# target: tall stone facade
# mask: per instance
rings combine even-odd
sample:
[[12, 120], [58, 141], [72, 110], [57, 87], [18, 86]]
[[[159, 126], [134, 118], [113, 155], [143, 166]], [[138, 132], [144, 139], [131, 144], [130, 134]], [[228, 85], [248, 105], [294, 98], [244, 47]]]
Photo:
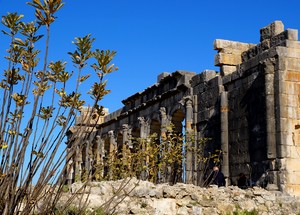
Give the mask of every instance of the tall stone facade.
[[[300, 195], [300, 44], [297, 30], [289, 29], [285, 30], [281, 21], [276, 21], [260, 30], [260, 44], [252, 44], [223, 40], [215, 40], [214, 49], [218, 51], [215, 57], [215, 65], [220, 67], [220, 71], [206, 70], [199, 74], [191, 72], [177, 71], [171, 74], [163, 73], [158, 76], [157, 83], [141, 92], [137, 93], [122, 101], [124, 105], [121, 109], [105, 116], [101, 123], [95, 123], [89, 140], [81, 140], [87, 150], [69, 159], [70, 179], [74, 179], [75, 173], [81, 171], [82, 165], [89, 169], [95, 163], [104, 162], [110, 154], [118, 149], [131, 148], [131, 138], [136, 137], [146, 138], [152, 133], [156, 133], [163, 137], [166, 132], [166, 125], [174, 124], [177, 132], [194, 133], [195, 139], [204, 138], [210, 138], [206, 151], [218, 149], [222, 150], [222, 157], [221, 168], [229, 183], [234, 184], [240, 172], [245, 173], [254, 183], [258, 183], [263, 177], [267, 177], [268, 184], [284, 192], [294, 195]], [[186, 151], [185, 168], [186, 183], [196, 183], [200, 177], [194, 153]], [[197, 147], [197, 141], [188, 141], [187, 147]], [[74, 128], [68, 133], [71, 137]]]

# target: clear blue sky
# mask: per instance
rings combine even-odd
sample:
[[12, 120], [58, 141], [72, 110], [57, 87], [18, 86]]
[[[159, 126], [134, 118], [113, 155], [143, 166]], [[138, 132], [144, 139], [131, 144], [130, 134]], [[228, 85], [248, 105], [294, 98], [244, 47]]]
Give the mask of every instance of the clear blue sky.
[[[93, 47], [101, 49], [112, 49], [117, 51], [117, 56], [114, 61], [120, 70], [109, 76], [108, 88], [113, 91], [101, 103], [112, 111], [122, 108], [122, 100], [137, 92], [142, 90], [155, 83], [157, 76], [162, 72], [173, 72], [177, 70], [193, 71], [199, 73], [206, 69], [219, 69], [214, 66], [214, 58], [213, 41], [218, 38], [253, 43], [259, 43], [259, 29], [275, 20], [282, 20], [286, 28], [300, 29], [300, 0], [283, 1], [275, 0], [271, 1], [257, 0], [248, 1], [220, 0], [210, 1], [192, 0], [65, 0], [65, 5], [57, 15], [58, 19], [53, 26], [51, 41], [50, 59], [56, 60], [61, 59], [69, 62], [70, 70], [72, 64], [66, 52], [74, 50], [71, 42], [75, 38], [91, 33], [96, 39]], [[24, 14], [28, 22], [31, 18], [33, 10], [30, 6], [26, 5], [24, 0], [0, 0], [0, 14], [4, 15], [8, 12], [17, 11]], [[3, 58], [7, 43], [5, 36], [0, 35], [0, 68], [3, 68]]]

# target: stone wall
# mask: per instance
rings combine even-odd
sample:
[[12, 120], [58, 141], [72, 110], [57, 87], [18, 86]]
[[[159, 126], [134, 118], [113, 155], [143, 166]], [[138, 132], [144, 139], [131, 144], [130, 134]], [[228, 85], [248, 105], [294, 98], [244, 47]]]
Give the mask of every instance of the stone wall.
[[[157, 83], [141, 92], [136, 93], [123, 101], [124, 107], [104, 117], [101, 123], [97, 122], [92, 137], [87, 144], [83, 144], [75, 147], [90, 147], [103, 158], [108, 154], [125, 147], [130, 147], [132, 137], [148, 138], [150, 134], [157, 133], [160, 138], [165, 137], [167, 125], [174, 124], [177, 133], [194, 133], [195, 140], [186, 142], [187, 148], [201, 148], [197, 140], [204, 138], [209, 138], [203, 153], [207, 154], [216, 150], [222, 150], [222, 157], [219, 164], [227, 179], [228, 184], [235, 184], [238, 174], [242, 172], [250, 178], [253, 184], [259, 183], [263, 186], [270, 184], [280, 190], [294, 195], [300, 195], [300, 150], [300, 106], [299, 102], [300, 84], [300, 43], [298, 39], [298, 31], [290, 29], [285, 30], [281, 21], [276, 21], [260, 30], [260, 44], [251, 44], [225, 40], [215, 40], [214, 49], [218, 51], [215, 58], [215, 65], [220, 67], [220, 71], [206, 70], [199, 74], [183, 71], [177, 71], [171, 74], [165, 73], [159, 75]], [[195, 152], [186, 151], [184, 178], [186, 183], [199, 184], [203, 175], [199, 170]], [[76, 160], [78, 166], [85, 166], [85, 161], [96, 162], [85, 152], [84, 158]], [[79, 172], [74, 165], [69, 165], [73, 173]], [[74, 130], [70, 129], [70, 138]]]
[[[208, 188], [203, 188], [190, 184], [185, 184], [179, 183], [173, 186], [164, 183], [156, 185], [150, 182], [144, 181], [140, 181], [135, 178], [127, 178], [125, 184], [123, 180], [118, 181], [92, 182], [86, 187], [82, 201], [87, 202], [87, 209], [94, 210], [102, 206], [108, 214], [129, 214], [184, 215], [214, 215], [235, 214], [234, 211], [240, 211], [240, 214], [246, 214], [246, 212], [253, 214], [270, 215], [280, 215], [284, 214], [295, 215], [300, 213], [300, 199], [283, 194], [277, 191], [268, 191], [259, 187], [255, 187], [243, 190], [235, 186], [221, 187], [212, 186]], [[82, 183], [76, 183], [71, 186], [71, 192], [74, 193], [82, 187]], [[70, 194], [65, 193], [59, 203], [62, 204], [68, 199]], [[121, 191], [117, 190], [122, 187]]]

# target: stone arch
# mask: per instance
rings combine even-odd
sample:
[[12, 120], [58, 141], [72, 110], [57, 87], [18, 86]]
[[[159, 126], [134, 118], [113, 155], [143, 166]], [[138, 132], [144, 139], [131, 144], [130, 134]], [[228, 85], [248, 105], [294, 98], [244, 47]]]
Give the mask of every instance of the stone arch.
[[161, 129], [161, 125], [160, 121], [156, 120], [157, 119], [152, 119], [150, 125], [150, 134], [152, 134], [157, 133], [155, 134], [160, 135]]
[[138, 140], [140, 137], [140, 128], [136, 127], [133, 127], [131, 132], [131, 136], [132, 140], [131, 139], [132, 145], [132, 152], [136, 152], [137, 151], [139, 146], [138, 145]]
[[160, 110], [155, 109], [157, 110], [153, 112], [150, 116], [151, 120], [155, 120], [159, 122], [161, 122], [160, 111]]
[[175, 112], [178, 112], [178, 110], [181, 110], [185, 116], [185, 108], [183, 104], [181, 104], [181, 102], [176, 103], [178, 104], [173, 105], [169, 112], [170, 117], [171, 116], [174, 115]]
[[177, 110], [173, 112], [171, 121], [174, 126], [174, 132], [179, 133], [177, 134], [182, 133], [183, 127], [184, 127], [183, 123], [185, 119], [185, 113], [181, 110], [183, 109], [177, 109]]

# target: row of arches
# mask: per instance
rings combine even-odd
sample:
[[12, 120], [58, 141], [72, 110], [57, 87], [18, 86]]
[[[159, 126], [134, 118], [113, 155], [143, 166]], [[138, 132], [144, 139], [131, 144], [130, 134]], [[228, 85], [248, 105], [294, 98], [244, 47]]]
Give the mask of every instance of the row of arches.
[[[169, 115], [165, 107], [161, 107], [158, 114], [153, 114], [152, 118], [145, 116], [137, 117], [134, 123], [128, 124], [123, 124], [117, 127], [117, 129], [102, 133], [100, 129], [96, 131], [90, 136], [89, 140], [83, 140], [76, 146], [73, 154], [68, 161], [68, 181], [71, 183], [88, 179], [95, 180], [108, 180], [121, 178], [129, 175], [144, 179], [149, 179], [157, 183], [164, 182], [176, 183], [184, 181], [185, 177], [185, 170], [184, 166], [185, 158], [183, 147], [184, 142], [183, 135], [185, 131], [186, 114], [184, 109], [181, 108], [171, 111]], [[176, 148], [177, 158], [171, 161], [170, 160], [175, 153], [175, 149], [171, 148], [171, 141], [175, 141], [172, 147]], [[69, 144], [70, 151], [73, 146]]]

